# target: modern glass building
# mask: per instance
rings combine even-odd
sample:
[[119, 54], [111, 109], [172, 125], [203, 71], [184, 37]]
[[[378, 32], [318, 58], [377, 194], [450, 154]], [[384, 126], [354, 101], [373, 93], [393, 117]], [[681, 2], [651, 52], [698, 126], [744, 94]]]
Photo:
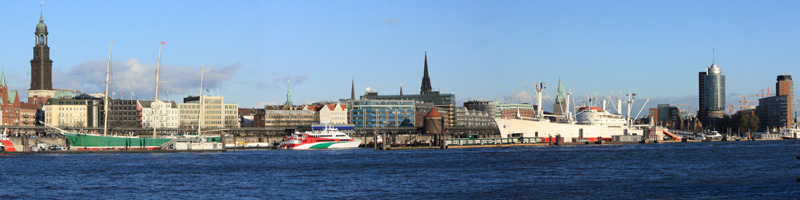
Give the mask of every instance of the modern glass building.
[[705, 97], [706, 105], [708, 110], [725, 110], [725, 76], [721, 74], [721, 70], [714, 64], [709, 68], [706, 76], [704, 82], [704, 90], [706, 93]]
[[416, 95], [417, 94], [409, 95], [378, 95], [377, 91], [370, 90], [366, 91], [364, 95], [359, 98], [362, 100], [379, 100], [383, 101], [396, 100], [414, 101], [428, 103], [432, 103], [435, 108], [442, 114], [445, 119], [445, 126], [453, 126], [455, 122], [455, 117], [453, 113], [455, 108], [455, 95], [451, 94], [443, 94], [436, 91], [431, 91]]
[[792, 127], [794, 124], [793, 101], [793, 82], [790, 75], [780, 75], [777, 77], [776, 90], [776, 95], [774, 96], [759, 99], [759, 104], [756, 109], [756, 112], [760, 120], [759, 130], [763, 130], [776, 131], [780, 128]]
[[725, 97], [725, 76], [721, 73], [721, 69], [714, 63], [704, 72], [700, 72], [699, 76], [700, 86], [699, 94], [700, 100], [700, 108], [698, 112], [698, 115], [704, 127], [714, 128], [719, 120], [723, 117], [726, 104]]
[[401, 127], [405, 126], [414, 127], [415, 117], [415, 101], [411, 100], [357, 100], [353, 102], [353, 106], [351, 111], [353, 119], [353, 123], [355, 127]]

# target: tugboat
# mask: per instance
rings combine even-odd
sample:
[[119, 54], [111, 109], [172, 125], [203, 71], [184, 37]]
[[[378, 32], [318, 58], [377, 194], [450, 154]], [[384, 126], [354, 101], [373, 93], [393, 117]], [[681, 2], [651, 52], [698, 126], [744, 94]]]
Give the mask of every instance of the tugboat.
[[338, 129], [326, 126], [324, 130], [314, 131], [308, 131], [301, 133], [297, 132], [291, 136], [285, 137], [283, 141], [280, 144], [280, 148], [285, 149], [333, 149], [356, 148], [361, 144], [361, 140], [357, 139], [353, 139], [343, 132], [339, 131]]

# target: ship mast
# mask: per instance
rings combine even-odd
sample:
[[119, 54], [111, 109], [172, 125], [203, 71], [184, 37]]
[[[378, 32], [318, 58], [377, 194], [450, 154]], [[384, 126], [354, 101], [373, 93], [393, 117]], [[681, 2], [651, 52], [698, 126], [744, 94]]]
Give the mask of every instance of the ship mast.
[[628, 97], [628, 101], [626, 101], [627, 107], [627, 111], [626, 109], [627, 114], [626, 116], [628, 124], [630, 125], [632, 120], [631, 117], [631, 109], [632, 105], [635, 101], [631, 92], [629, 91], [627, 95], [626, 96]]
[[571, 92], [571, 88], [566, 94], [566, 104], [565, 108], [566, 112], [564, 112], [564, 114], [570, 124], [573, 122], [573, 117], [571, 112], [573, 109], [574, 108], [570, 107], [570, 98], [572, 93]]
[[156, 138], [157, 121], [158, 111], [158, 100], [157, 95], [158, 97], [159, 80], [160, 76], [159, 74], [160, 70], [161, 50], [165, 42], [162, 41], [159, 47], [159, 53], [157, 66], [156, 73], [156, 78], [154, 95], [153, 102], [152, 106], [154, 110], [153, 121], [152, 119], [153, 131], [153, 138]]
[[103, 136], [106, 136], [108, 128], [107, 129], [108, 121], [108, 94], [110, 78], [109, 77], [110, 67], [111, 51], [111, 47], [114, 42], [115, 41], [111, 41], [111, 43], [109, 46], [108, 60], [106, 74], [106, 78], [105, 83], [106, 87], [104, 95], [104, 123]]
[[540, 82], [538, 83], [540, 84], [536, 85], [535, 90], [537, 97], [537, 102], [536, 113], [536, 118], [541, 119], [539, 120], [543, 119], [544, 115], [543, 117], [542, 102], [542, 93], [544, 89], [544, 83]]
[[201, 133], [201, 130], [204, 123], [204, 108], [203, 89], [203, 81], [204, 65], [201, 65], [201, 85], [200, 83], [201, 88], [199, 100], [200, 100], [200, 117], [198, 125], [198, 135], [202, 134]]

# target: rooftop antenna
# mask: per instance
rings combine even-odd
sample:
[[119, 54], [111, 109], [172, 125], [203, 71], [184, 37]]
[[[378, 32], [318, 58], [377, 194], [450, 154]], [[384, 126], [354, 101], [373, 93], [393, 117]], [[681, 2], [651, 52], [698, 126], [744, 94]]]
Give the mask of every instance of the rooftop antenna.
[[715, 64], [715, 50], [716, 49], [712, 48], [712, 64]]

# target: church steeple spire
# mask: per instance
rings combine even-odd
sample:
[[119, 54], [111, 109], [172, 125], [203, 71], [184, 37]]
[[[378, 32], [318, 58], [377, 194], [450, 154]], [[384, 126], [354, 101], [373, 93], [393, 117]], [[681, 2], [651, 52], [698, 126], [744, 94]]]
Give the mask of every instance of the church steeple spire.
[[[43, 15], [43, 6], [40, 6], [40, 17], [39, 22], [36, 27], [36, 30], [35, 35], [37, 35], [37, 37], [41, 37], [42, 36], [46, 37], [47, 33], [47, 28], [45, 22], [44, 24]], [[43, 41], [39, 40], [41, 41], [37, 41], [37, 44], [45, 43], [46, 41], [47, 40]], [[46, 39], [44, 38], [36, 38], [39, 39]]]
[[287, 80], [287, 97], [286, 97], [287, 99], [285, 105], [291, 107], [292, 105], [292, 103], [290, 91], [289, 85], [290, 87], [290, 80]]
[[556, 101], [559, 102], [563, 102], [564, 98], [564, 92], [563, 88], [561, 84], [560, 75], [559, 77], [557, 89], [557, 94]]
[[0, 79], [0, 87], [7, 87], [5, 79], [4, 70], [3, 68], [2, 72]]
[[422, 80], [421, 91], [420, 93], [423, 94], [427, 93], [432, 91], [432, 87], [430, 81], [430, 79], [428, 73], [427, 55], [427, 51], [425, 51], [424, 68], [424, 75]]
[[351, 101], [354, 101], [355, 100], [354, 85], [354, 79], [352, 79], [351, 82]]
[[43, 23], [43, 0], [40, 5], [40, 23]]
[[348, 107], [347, 106], [348, 118], [348, 123], [351, 124], [353, 123], [352, 112], [353, 108], [352, 108], [355, 100], [354, 85], [354, 79], [355, 78], [351, 79], [351, 96]]

